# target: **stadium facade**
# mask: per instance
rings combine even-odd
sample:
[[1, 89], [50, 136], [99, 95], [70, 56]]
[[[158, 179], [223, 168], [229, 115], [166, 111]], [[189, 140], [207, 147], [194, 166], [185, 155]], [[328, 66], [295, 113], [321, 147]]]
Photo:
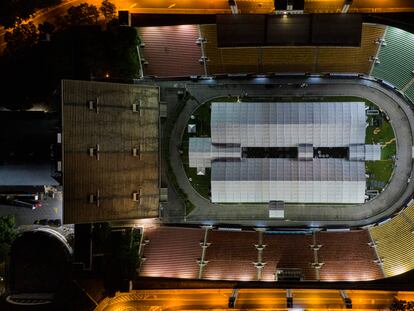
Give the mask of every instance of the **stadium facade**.
[[233, 203], [238, 202], [262, 203], [278, 200], [288, 202], [313, 203], [364, 203], [366, 183], [364, 160], [380, 160], [380, 146], [372, 145], [365, 145], [365, 129], [366, 125], [365, 106], [364, 102], [339, 102], [321, 103], [313, 102], [299, 103], [263, 103], [246, 102], [242, 103], [211, 103], [211, 138], [190, 137], [189, 148], [189, 167], [196, 167], [201, 175], [206, 168], [211, 167], [211, 202]]

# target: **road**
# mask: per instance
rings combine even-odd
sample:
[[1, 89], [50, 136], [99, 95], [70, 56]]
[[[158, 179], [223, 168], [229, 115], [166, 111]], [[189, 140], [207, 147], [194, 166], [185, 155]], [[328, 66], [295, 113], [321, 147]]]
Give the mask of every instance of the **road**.
[[[129, 10], [138, 12], [143, 9], [148, 9], [156, 12], [161, 9], [168, 9], [173, 12], [182, 9], [219, 9], [224, 7], [228, 11], [228, 3], [224, 0], [215, 1], [207, 0], [198, 1], [182, 0], [175, 1], [165, 0], [160, 1], [146, 0], [111, 0], [111, 2], [115, 4], [117, 10]], [[36, 25], [47, 21], [54, 24], [58, 18], [66, 14], [68, 8], [78, 5], [85, 2], [99, 7], [102, 1], [103, 0], [65, 0], [60, 4], [51, 8], [39, 10], [35, 13], [33, 17], [24, 22], [32, 22]], [[6, 32], [5, 28], [0, 28], [0, 52], [4, 51], [6, 44], [4, 41], [4, 36]]]
[[[154, 311], [163, 310], [190, 310], [213, 309], [222, 310], [227, 309], [228, 299], [232, 292], [231, 289], [189, 289], [185, 290], [152, 290], [132, 291], [128, 294], [119, 294], [113, 298], [105, 298], [94, 311], [105, 311], [126, 310], [130, 311], [141, 310], [150, 310]], [[235, 307], [236, 310], [260, 309], [286, 309], [286, 290], [278, 289], [240, 289]], [[293, 299], [293, 304], [294, 308], [303, 309], [344, 309], [344, 304], [338, 290], [317, 290], [295, 289], [291, 291]], [[368, 309], [375, 310], [384, 309], [390, 306], [392, 299], [396, 296], [402, 299], [412, 300], [414, 296], [413, 292], [371, 291], [351, 290], [346, 292], [351, 299], [354, 309], [366, 310]]]
[[5, 205], [0, 205], [0, 216], [13, 215], [15, 216], [17, 226], [32, 225], [36, 220], [47, 219], [62, 219], [62, 199], [61, 195], [57, 195], [54, 199], [50, 198], [42, 201], [42, 207], [34, 210], [28, 208], [20, 207]]
[[[134, 13], [150, 13], [169, 14], [173, 13], [188, 14], [215, 14], [230, 13], [230, 11], [227, 0], [199, 0], [195, 1], [187, 0], [112, 0], [118, 10], [128, 10]], [[414, 3], [410, 0], [396, 0], [392, 1], [378, 0], [355, 0], [350, 8], [350, 12], [376, 13], [414, 11]], [[86, 2], [100, 7], [101, 0], [64, 0], [62, 3], [54, 7], [37, 11], [32, 18], [27, 20], [37, 24], [47, 21], [54, 23], [56, 19], [65, 14], [68, 8]], [[341, 10], [343, 1], [309, 0], [305, 0], [305, 13], [337, 13]], [[274, 11], [274, 0], [264, 0], [260, 1], [252, 0], [246, 1], [238, 1], [238, 8], [241, 14], [256, 13], [267, 14]], [[3, 51], [6, 45], [4, 38], [5, 30], [0, 27], [0, 52]]]
[[[190, 100], [177, 119], [171, 135], [170, 148], [170, 162], [180, 188], [186, 193], [188, 198], [198, 207], [186, 218], [186, 223], [231, 223], [250, 226], [302, 226], [321, 227], [331, 225], [356, 227], [366, 225], [378, 221], [399, 210], [414, 191], [414, 182], [407, 183], [412, 173], [412, 155], [414, 120], [414, 114], [409, 104], [398, 96], [394, 91], [382, 87], [379, 83], [358, 79], [343, 79], [315, 78], [305, 79], [282, 78], [264, 81], [256, 80], [245, 81], [223, 80], [209, 80], [203, 83], [184, 82], [187, 89], [196, 100]], [[188, 180], [181, 162], [181, 157], [178, 151], [181, 144], [181, 136], [192, 113], [200, 104], [214, 97], [231, 95], [236, 96], [246, 92], [250, 95], [275, 96], [347, 96], [351, 95], [366, 98], [375, 103], [387, 113], [391, 120], [397, 141], [397, 158], [393, 177], [385, 190], [379, 196], [363, 205], [326, 206], [301, 204], [291, 204], [285, 205], [285, 217], [289, 222], [268, 219], [268, 206], [263, 204], [214, 204], [199, 195], [192, 187]], [[308, 83], [310, 87], [297, 89], [296, 85], [304, 82]], [[284, 84], [284, 88], [272, 87], [266, 87], [270, 84]], [[172, 219], [171, 222], [178, 222], [180, 219]]]
[[[36, 25], [47, 21], [51, 23], [55, 23], [58, 18], [66, 14], [68, 8], [78, 5], [85, 2], [95, 5], [99, 7], [102, 0], [64, 0], [62, 3], [54, 7], [40, 10], [36, 11], [33, 17], [24, 22], [32, 22]], [[121, 5], [118, 8], [123, 8], [131, 6], [136, 0], [114, 0], [113, 3]], [[5, 28], [0, 28], [0, 52], [4, 51], [6, 44], [4, 41], [4, 36], [6, 32]]]

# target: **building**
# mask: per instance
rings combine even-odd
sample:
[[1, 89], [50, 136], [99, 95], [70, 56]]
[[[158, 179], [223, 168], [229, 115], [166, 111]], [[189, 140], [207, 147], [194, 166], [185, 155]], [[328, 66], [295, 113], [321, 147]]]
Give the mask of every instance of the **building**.
[[60, 174], [57, 163], [60, 159], [59, 126], [59, 120], [53, 114], [40, 111], [0, 111], [0, 139], [1, 143], [0, 154], [0, 186], [9, 186], [18, 189], [27, 186], [56, 186], [60, 184]]
[[364, 102], [299, 103], [213, 103], [211, 114], [211, 138], [190, 138], [189, 147], [189, 165], [200, 170], [206, 167], [211, 167], [211, 184], [212, 202], [234, 203], [239, 202], [262, 202], [278, 201], [308, 203], [364, 203], [366, 182], [364, 160], [380, 159], [380, 146], [365, 145], [365, 131], [366, 121]]
[[62, 84], [63, 126], [63, 182], [64, 192], [63, 219], [64, 223], [84, 223], [158, 217], [159, 200], [159, 87], [151, 86], [63, 80]]

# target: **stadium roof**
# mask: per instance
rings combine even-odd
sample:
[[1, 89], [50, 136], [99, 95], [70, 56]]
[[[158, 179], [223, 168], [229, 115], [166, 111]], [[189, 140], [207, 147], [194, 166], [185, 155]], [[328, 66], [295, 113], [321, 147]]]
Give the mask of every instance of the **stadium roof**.
[[212, 189], [212, 202], [268, 202], [274, 200], [282, 200], [286, 202], [321, 203], [363, 203], [365, 198], [365, 165], [363, 161], [350, 161], [343, 159], [314, 159], [310, 161], [299, 161], [295, 159], [259, 159], [250, 158], [237, 161], [212, 161], [211, 185]]
[[79, 223], [154, 217], [158, 216], [159, 198], [159, 167], [158, 162], [159, 128], [159, 87], [137, 85], [64, 80], [62, 84], [63, 118], [63, 153], [64, 223]]
[[361, 102], [346, 102], [316, 103], [311, 102], [301, 103], [245, 103], [213, 103], [211, 117], [211, 135], [213, 144], [237, 144], [243, 147], [296, 147], [300, 144], [311, 144], [315, 147], [346, 147], [352, 144], [365, 144], [365, 104]]

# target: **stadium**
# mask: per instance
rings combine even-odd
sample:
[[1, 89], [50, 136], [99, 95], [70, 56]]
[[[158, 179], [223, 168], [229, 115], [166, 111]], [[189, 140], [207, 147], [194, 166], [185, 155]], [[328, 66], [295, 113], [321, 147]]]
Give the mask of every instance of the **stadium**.
[[[413, 5], [406, 1], [382, 2], [377, 7], [364, 1], [236, 1], [190, 4], [179, 1], [167, 9], [146, 4], [118, 12], [121, 23], [137, 28], [140, 40], [137, 50], [142, 76], [131, 84], [62, 81], [63, 213], [64, 224], [75, 224], [75, 231], [88, 223], [88, 236], [98, 222], [113, 222], [123, 228], [129, 226], [139, 231], [137, 278], [113, 296], [97, 296], [96, 310], [150, 310], [242, 309], [389, 309], [393, 299], [414, 301], [414, 196], [413, 164], [414, 124], [414, 27], [412, 20]], [[85, 260], [90, 266], [102, 264], [92, 247]]]
[[[336, 25], [332, 36], [314, 32], [311, 39], [301, 37], [307, 26], [304, 15], [251, 16], [247, 15], [217, 16], [216, 23], [159, 26], [141, 25], [138, 13], [136, 19], [141, 40], [140, 54], [145, 80], [161, 86], [161, 104], [167, 104], [161, 152], [168, 177], [168, 202], [161, 203], [160, 218], [164, 225], [148, 224], [143, 227], [139, 275], [143, 281], [173, 279], [196, 289], [191, 280], [205, 281], [203, 288], [214, 286], [210, 281], [229, 281], [232, 288], [244, 287], [243, 283], [259, 281], [269, 285], [251, 285], [283, 288], [281, 308], [299, 306], [301, 291], [288, 288], [312, 288], [328, 281], [325, 288], [357, 289], [382, 280], [393, 288], [393, 278], [414, 269], [414, 214], [412, 174], [414, 77], [414, 35], [397, 27], [376, 23], [363, 15], [359, 25], [350, 26], [353, 16], [341, 25], [341, 15], [331, 15], [326, 19], [314, 16], [311, 23], [323, 22]], [[341, 302], [331, 307], [343, 308], [347, 297], [359, 309], [356, 291], [353, 297], [338, 296]], [[281, 29], [292, 35], [288, 37], [274, 35]], [[262, 37], [261, 23], [266, 25], [266, 36]], [[116, 299], [107, 306], [116, 307]], [[230, 300], [234, 291], [227, 294]]]

